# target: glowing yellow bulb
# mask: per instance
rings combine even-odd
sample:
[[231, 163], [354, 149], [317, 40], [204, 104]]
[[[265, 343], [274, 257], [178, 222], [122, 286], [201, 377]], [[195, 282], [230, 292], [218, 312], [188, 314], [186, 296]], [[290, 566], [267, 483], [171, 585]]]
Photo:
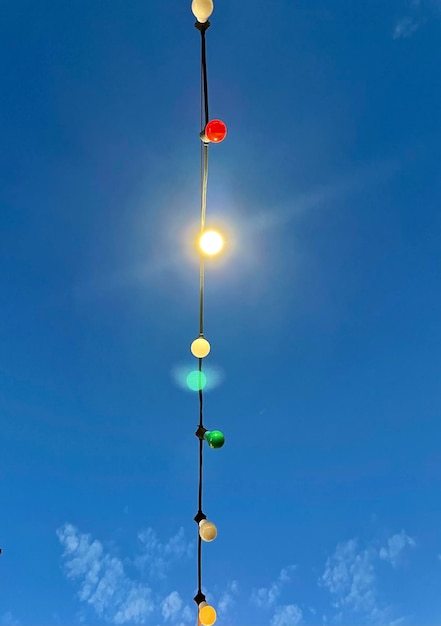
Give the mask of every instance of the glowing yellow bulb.
[[217, 528], [213, 523], [209, 521], [204, 519], [199, 524], [199, 534], [202, 540], [207, 542], [211, 542], [216, 538], [217, 534]]
[[211, 348], [209, 343], [204, 337], [199, 337], [192, 342], [191, 347], [191, 351], [193, 355], [197, 358], [202, 358], [206, 357], [209, 353]]
[[199, 245], [202, 251], [203, 252], [208, 255], [214, 255], [218, 253], [222, 250], [224, 243], [222, 236], [218, 232], [214, 231], [205, 231], [201, 236], [199, 240]]
[[212, 626], [216, 621], [217, 616], [215, 609], [211, 606], [204, 602], [199, 605], [199, 620], [203, 626]]
[[213, 5], [213, 0], [193, 0], [191, 7], [192, 11], [199, 23], [205, 23], [211, 15], [213, 11], [214, 6]]

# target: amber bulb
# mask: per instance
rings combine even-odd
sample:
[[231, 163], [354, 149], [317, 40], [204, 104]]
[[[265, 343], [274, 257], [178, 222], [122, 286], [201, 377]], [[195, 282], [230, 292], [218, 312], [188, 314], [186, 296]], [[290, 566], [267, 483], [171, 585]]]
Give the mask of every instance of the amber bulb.
[[199, 619], [202, 625], [203, 626], [212, 626], [216, 621], [217, 616], [214, 608], [205, 602], [204, 602], [199, 605]]
[[216, 538], [217, 534], [217, 528], [215, 524], [205, 519], [204, 519], [199, 522], [199, 534], [202, 540], [206, 542], [211, 542]]

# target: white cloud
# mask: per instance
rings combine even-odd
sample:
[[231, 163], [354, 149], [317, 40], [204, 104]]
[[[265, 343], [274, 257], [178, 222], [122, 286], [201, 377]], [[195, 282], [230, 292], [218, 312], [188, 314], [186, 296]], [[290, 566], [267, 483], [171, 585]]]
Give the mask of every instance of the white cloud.
[[194, 620], [194, 616], [195, 614], [187, 604], [183, 609], [182, 614], [182, 619], [186, 622], [190, 622]]
[[277, 601], [280, 591], [279, 587], [276, 583], [272, 583], [271, 587], [265, 588], [261, 588], [253, 591], [252, 596], [252, 601], [259, 607], [268, 607], [273, 605]]
[[319, 582], [323, 586], [329, 589], [335, 600], [334, 607], [341, 610], [347, 609], [367, 615], [373, 621], [379, 619], [382, 613], [377, 605], [376, 590], [376, 582], [373, 561], [376, 555], [375, 551], [370, 549], [358, 550], [357, 540], [353, 539], [338, 545], [332, 557], [328, 558], [324, 573]]
[[[189, 625], [193, 626], [197, 618], [197, 610], [195, 604], [192, 609], [187, 604], [182, 611], [177, 613], [173, 618], [169, 618], [174, 620], [167, 626], [189, 626]], [[173, 593], [169, 595], [171, 595], [175, 592], [171, 592]]]
[[[64, 571], [68, 579], [74, 580], [79, 583], [78, 598], [84, 603], [93, 609], [104, 621], [118, 625], [127, 624], [145, 624], [155, 610], [160, 610], [165, 622], [174, 626], [183, 626], [194, 620], [194, 614], [188, 606], [183, 607], [183, 602], [178, 592], [173, 590], [162, 602], [158, 598], [154, 599], [152, 590], [149, 585], [132, 579], [126, 574], [122, 560], [105, 549], [100, 541], [92, 539], [90, 535], [81, 532], [74, 526], [68, 523], [57, 530], [57, 536], [64, 549], [63, 558]], [[148, 528], [137, 535], [141, 545], [141, 553], [131, 563], [138, 567], [141, 579], [146, 574], [154, 578], [164, 578], [166, 570], [176, 561], [190, 555], [192, 550], [192, 543], [187, 542], [182, 528], [167, 542], [161, 543], [152, 528]]]
[[297, 626], [301, 621], [303, 616], [300, 608], [296, 604], [282, 605], [276, 605], [279, 599], [284, 585], [288, 584], [292, 580], [291, 575], [296, 568], [295, 564], [281, 570], [276, 580], [271, 583], [269, 587], [263, 587], [258, 589], [254, 589], [251, 596], [251, 601], [260, 608], [267, 608], [274, 607], [274, 614], [271, 622], [271, 626]]
[[405, 39], [410, 37], [430, 19], [439, 19], [441, 8], [441, 0], [407, 0], [405, 9], [402, 16], [396, 22], [393, 32], [393, 39]]
[[178, 592], [177, 591], [173, 591], [166, 597], [162, 603], [162, 614], [165, 621], [169, 621], [177, 617], [182, 607], [183, 602]]
[[403, 531], [393, 535], [387, 540], [387, 546], [377, 549], [372, 542], [366, 549], [359, 549], [357, 540], [353, 539], [339, 544], [331, 558], [327, 559], [325, 570], [319, 581], [320, 585], [327, 588], [333, 597], [333, 606], [337, 612], [332, 621], [338, 622], [342, 620], [347, 612], [356, 613], [370, 623], [377, 624], [399, 624], [403, 618], [391, 621], [391, 608], [380, 603], [378, 599], [375, 565], [380, 559], [390, 562], [394, 568], [398, 565], [405, 549], [416, 547], [416, 541]]
[[227, 585], [227, 590], [222, 593], [217, 603], [217, 609], [221, 617], [225, 617], [228, 613], [235, 603], [235, 597], [238, 593], [238, 586], [237, 581], [232, 581]]
[[173, 562], [182, 558], [188, 557], [192, 554], [193, 543], [186, 540], [184, 531], [182, 527], [169, 541], [164, 544], [159, 541], [157, 536], [152, 528], [148, 528], [138, 533], [138, 538], [141, 544], [142, 554], [135, 559], [135, 565], [143, 572], [147, 571], [152, 578], [164, 578], [167, 570]]
[[80, 533], [72, 524], [66, 524], [56, 531], [60, 542], [64, 548], [63, 559], [66, 576], [70, 579], [80, 580], [80, 589], [78, 595], [80, 600], [90, 605], [101, 618], [114, 624], [144, 624], [154, 609], [151, 589], [146, 585], [133, 581], [125, 574], [123, 565], [120, 559], [105, 552], [103, 546], [99, 541], [91, 539], [90, 535]]
[[8, 611], [0, 615], [0, 625], [3, 626], [20, 626], [20, 621], [14, 617], [11, 611]]
[[121, 603], [113, 619], [114, 624], [124, 624], [129, 622], [133, 624], [144, 624], [147, 617], [154, 610], [154, 605], [151, 597], [151, 593], [148, 587], [141, 585], [134, 585], [131, 582], [132, 587], [129, 589], [125, 599]]
[[386, 547], [382, 547], [379, 552], [380, 558], [389, 562], [394, 568], [398, 565], [404, 549], [408, 547], [414, 548], [416, 544], [415, 540], [407, 535], [403, 529], [401, 533], [393, 535], [388, 539]]
[[252, 590], [251, 601], [261, 608], [267, 608], [273, 606], [280, 596], [283, 585], [291, 581], [290, 573], [296, 568], [293, 565], [286, 568], [282, 569], [277, 579], [268, 587], [264, 587]]
[[301, 621], [303, 616], [301, 610], [296, 604], [286, 605], [277, 607], [275, 613], [271, 621], [271, 626], [297, 626]]
[[420, 22], [413, 18], [409, 16], [404, 16], [398, 20], [395, 26], [393, 34], [393, 39], [402, 39], [410, 37], [420, 26]]

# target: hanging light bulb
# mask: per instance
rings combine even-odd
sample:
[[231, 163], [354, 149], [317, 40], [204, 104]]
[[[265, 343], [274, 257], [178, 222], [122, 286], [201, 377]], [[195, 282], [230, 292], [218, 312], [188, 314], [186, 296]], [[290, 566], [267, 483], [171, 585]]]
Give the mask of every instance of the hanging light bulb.
[[204, 358], [209, 354], [211, 347], [208, 341], [203, 337], [199, 337], [193, 341], [190, 348], [193, 355], [197, 358]]
[[202, 540], [206, 542], [211, 542], [216, 538], [217, 534], [217, 527], [211, 522], [205, 519], [204, 519], [199, 522], [199, 534]]
[[202, 602], [199, 606], [199, 620], [203, 626], [212, 626], [216, 621], [217, 616], [214, 608], [206, 603], [207, 602]]
[[224, 243], [223, 238], [217, 231], [205, 231], [201, 236], [199, 240], [199, 244], [200, 248], [205, 254], [210, 256], [215, 255], [221, 251], [223, 247]]
[[207, 431], [204, 433], [204, 437], [210, 447], [214, 449], [219, 449], [224, 445], [225, 441], [225, 436], [221, 431], [217, 430]]
[[199, 391], [204, 389], [207, 383], [207, 379], [206, 375], [202, 372], [197, 370], [193, 370], [187, 375], [186, 380], [187, 385], [190, 390], [195, 391]]
[[215, 119], [208, 122], [205, 128], [205, 136], [207, 140], [211, 142], [216, 143], [222, 142], [225, 138], [227, 134], [227, 128], [224, 122], [218, 119]]
[[208, 19], [211, 15], [213, 11], [214, 7], [212, 0], [193, 0], [192, 2], [191, 9], [198, 22], [202, 23], [206, 23]]

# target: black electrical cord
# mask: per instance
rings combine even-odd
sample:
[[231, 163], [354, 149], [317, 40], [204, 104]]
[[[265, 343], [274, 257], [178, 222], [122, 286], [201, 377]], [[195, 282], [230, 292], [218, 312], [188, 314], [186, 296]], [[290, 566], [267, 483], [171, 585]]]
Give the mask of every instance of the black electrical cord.
[[[196, 434], [199, 439], [199, 469], [198, 492], [198, 512], [195, 518], [199, 528], [199, 522], [206, 517], [203, 512], [202, 506], [203, 486], [203, 438], [205, 430], [203, 423], [203, 402], [202, 379], [202, 358], [199, 358], [198, 370], [199, 374], [198, 386], [199, 390], [199, 426]], [[206, 53], [206, 39], [205, 35], [210, 23], [200, 24], [198, 21], [195, 25], [201, 33], [201, 117], [202, 135], [209, 120], [208, 97], [208, 87]], [[200, 222], [201, 236], [205, 227], [205, 222], [207, 199], [208, 169], [208, 144], [203, 141], [201, 145], [201, 209]], [[201, 250], [200, 257], [200, 277], [199, 300], [199, 336], [204, 337], [204, 258]], [[194, 599], [198, 605], [206, 599], [202, 591], [202, 541], [198, 531], [197, 568], [198, 591]]]
[[204, 112], [205, 114], [205, 126], [207, 125], [209, 120], [208, 101], [208, 86], [207, 73], [206, 50], [206, 36], [205, 38], [206, 31], [210, 25], [208, 21], [203, 24], [197, 24], [197, 28], [201, 31], [201, 67], [203, 87]]

